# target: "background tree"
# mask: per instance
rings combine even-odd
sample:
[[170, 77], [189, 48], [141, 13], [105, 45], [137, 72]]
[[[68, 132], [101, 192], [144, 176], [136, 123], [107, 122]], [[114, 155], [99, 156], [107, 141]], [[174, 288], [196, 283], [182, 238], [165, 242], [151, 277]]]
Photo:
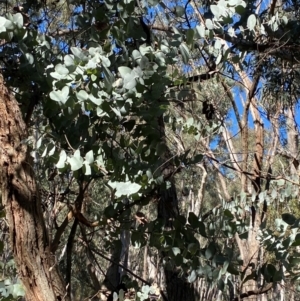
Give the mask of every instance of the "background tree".
[[[285, 283], [298, 281], [298, 219], [293, 215], [294, 209], [275, 217], [272, 210], [278, 203], [293, 204], [299, 195], [297, 110], [298, 90], [298, 65], [297, 60], [298, 34], [297, 2], [268, 2], [220, 1], [216, 3], [190, 1], [183, 3], [150, 1], [146, 2], [125, 1], [36, 3], [35, 1], [4, 8], [5, 16], [0, 18], [0, 27], [3, 80], [1, 91], [1, 171], [2, 199], [10, 232], [12, 251], [28, 300], [79, 300], [123, 297], [145, 299], [149, 296], [166, 300], [199, 300], [205, 297], [234, 300], [255, 298], [267, 292], [283, 291]], [[2, 293], [12, 292], [8, 285]]]

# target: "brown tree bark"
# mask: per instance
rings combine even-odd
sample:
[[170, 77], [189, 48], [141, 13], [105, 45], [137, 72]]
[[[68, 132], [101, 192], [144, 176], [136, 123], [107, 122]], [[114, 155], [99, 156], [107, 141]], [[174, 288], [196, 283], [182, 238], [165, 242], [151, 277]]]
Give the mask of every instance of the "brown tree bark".
[[55, 256], [50, 251], [50, 244], [41, 209], [41, 201], [29, 151], [26, 143], [27, 131], [23, 118], [16, 100], [6, 87], [2, 75], [0, 77], [0, 179], [2, 194], [2, 200], [6, 210], [6, 218], [8, 222], [10, 230], [10, 241], [19, 275], [25, 288], [27, 301], [57, 301], [69, 300], [66, 296], [66, 289], [62, 279], [59, 274], [58, 267], [55, 260]]
[[[236, 238], [244, 265], [243, 266], [243, 270], [245, 278], [252, 273], [252, 269], [258, 269], [259, 259], [261, 255], [260, 248], [260, 244], [257, 239], [257, 235], [266, 213], [267, 205], [263, 206], [260, 205], [258, 196], [261, 191], [261, 176], [263, 161], [264, 139], [264, 126], [258, 110], [258, 104], [256, 99], [254, 96], [259, 80], [260, 75], [259, 71], [252, 84], [247, 77], [243, 77], [245, 85], [248, 89], [248, 98], [247, 102], [251, 111], [255, 126], [255, 137], [256, 135], [253, 164], [253, 176], [251, 179], [252, 189], [256, 194], [256, 198], [251, 207], [251, 214], [249, 231], [247, 240], [241, 240], [237, 235]], [[257, 299], [256, 294], [249, 292], [256, 292], [258, 289], [257, 280], [251, 279], [242, 283], [242, 296], [248, 301]], [[243, 141], [246, 146], [243, 152], [248, 151], [249, 145], [248, 146], [249, 141]], [[244, 125], [248, 130], [248, 121]], [[243, 162], [245, 167], [247, 167], [247, 162]], [[242, 170], [246, 172], [246, 169]]]

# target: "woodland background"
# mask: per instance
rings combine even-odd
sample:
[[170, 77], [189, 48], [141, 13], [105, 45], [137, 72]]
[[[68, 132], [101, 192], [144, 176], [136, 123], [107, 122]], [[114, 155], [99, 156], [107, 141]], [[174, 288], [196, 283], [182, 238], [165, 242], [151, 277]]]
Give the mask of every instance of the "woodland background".
[[299, 199], [299, 132], [300, 2], [296, 0], [234, 0], [206, 1], [72, 0], [9, 2], [1, 0], [0, 35], [1, 84], [0, 89], [0, 178], [2, 197], [0, 231], [1, 239], [0, 286], [1, 300], [25, 299], [29, 301], [80, 300], [156, 300], [173, 301], [232, 300], [299, 300], [300, 224]]

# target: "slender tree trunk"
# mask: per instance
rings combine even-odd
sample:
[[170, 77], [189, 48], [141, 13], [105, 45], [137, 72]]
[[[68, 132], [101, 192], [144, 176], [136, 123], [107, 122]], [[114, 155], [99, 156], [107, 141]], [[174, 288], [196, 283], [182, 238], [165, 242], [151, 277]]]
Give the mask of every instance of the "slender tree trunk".
[[[172, 156], [167, 144], [164, 125], [163, 116], [158, 119], [158, 124], [161, 135], [161, 140], [164, 145], [166, 150], [162, 158], [165, 164], [162, 171], [165, 178], [169, 178], [170, 184], [171, 184], [169, 188], [160, 189], [159, 194], [160, 198], [158, 203], [157, 214], [158, 218], [164, 220], [165, 229], [172, 229], [174, 219], [179, 215], [178, 201], [174, 178], [170, 175], [174, 174], [175, 170], [174, 166], [170, 160]], [[180, 276], [175, 266], [174, 269], [164, 268], [164, 277], [163, 277], [168, 299], [168, 301], [195, 301], [199, 299], [199, 293], [195, 290], [194, 285], [187, 282]], [[161, 256], [165, 257], [168, 255], [162, 252]]]
[[50, 251], [50, 244], [41, 209], [41, 202], [39, 193], [32, 166], [32, 161], [26, 144], [27, 132], [18, 104], [14, 97], [10, 94], [4, 84], [2, 76], [1, 75], [0, 80], [0, 178], [2, 194], [2, 200], [6, 210], [6, 217], [9, 225], [11, 245], [15, 261], [20, 277], [25, 288], [27, 301], [52, 301], [67, 300], [66, 295], [66, 289], [62, 279], [59, 274], [54, 255]]
[[[164, 271], [164, 277], [166, 289], [167, 293], [168, 301], [194, 301], [199, 300], [199, 293], [195, 290], [194, 285], [186, 282], [183, 278], [179, 277], [178, 273], [175, 267], [173, 269], [165, 268]], [[158, 206], [158, 217], [164, 219], [166, 227], [172, 228], [172, 222], [178, 214], [177, 203], [177, 198], [176, 189], [174, 183], [172, 183], [170, 188], [166, 190], [160, 192], [160, 200]], [[163, 257], [167, 254], [162, 254]]]
[[[251, 274], [252, 270], [257, 270], [260, 256], [260, 246], [257, 237], [260, 227], [265, 217], [267, 205], [261, 206], [258, 199], [258, 196], [261, 191], [261, 176], [263, 160], [264, 140], [264, 125], [259, 113], [257, 100], [254, 95], [260, 78], [260, 74], [258, 71], [252, 83], [246, 74], [241, 73], [244, 83], [248, 90], [247, 100], [244, 107], [244, 113], [242, 121], [242, 125], [243, 127], [241, 135], [242, 136], [243, 154], [242, 170], [247, 172], [249, 144], [248, 137], [248, 114], [250, 109], [254, 122], [256, 139], [255, 144], [253, 166], [253, 171], [252, 169], [253, 176], [251, 180], [252, 190], [256, 194], [256, 198], [251, 207], [251, 214], [249, 231], [247, 240], [241, 240], [237, 235], [236, 238], [243, 261], [243, 270], [245, 273], [245, 277]], [[251, 291], [257, 289], [257, 281], [252, 279], [244, 282], [240, 291], [245, 292]], [[242, 175], [242, 188], [247, 193], [247, 178], [245, 174]], [[256, 300], [258, 296], [253, 296], [244, 298], [245, 301]]]
[[287, 110], [286, 114], [287, 136], [287, 149], [289, 153], [289, 155], [291, 159], [290, 167], [291, 175], [296, 176], [297, 176], [299, 165], [298, 156], [299, 150], [298, 152], [299, 146], [299, 136], [295, 119], [295, 108], [291, 106]]

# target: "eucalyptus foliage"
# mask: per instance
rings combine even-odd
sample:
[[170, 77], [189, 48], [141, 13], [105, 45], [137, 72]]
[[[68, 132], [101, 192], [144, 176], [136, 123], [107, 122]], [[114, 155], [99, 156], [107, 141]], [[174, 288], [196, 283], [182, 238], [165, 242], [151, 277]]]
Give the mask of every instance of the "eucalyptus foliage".
[[[0, 39], [7, 41], [2, 47], [3, 71], [7, 83], [15, 94], [26, 117], [30, 116], [28, 109], [33, 105], [35, 117], [27, 120], [29, 126], [37, 126], [38, 138], [34, 134], [23, 142], [32, 145], [34, 159], [42, 171], [41, 177], [45, 179], [56, 169], [60, 177], [90, 180], [101, 178], [113, 192], [113, 201], [99, 218], [101, 226], [106, 226], [111, 218], [118, 218], [124, 210], [123, 199], [127, 198], [130, 204], [147, 204], [158, 190], [167, 190], [170, 186], [170, 178], [176, 174], [165, 175], [167, 145], [162, 138], [163, 133], [158, 125], [162, 116], [166, 127], [175, 129], [182, 128], [198, 142], [207, 135], [220, 135], [222, 131], [222, 119], [204, 124], [195, 118], [184, 119], [170, 113], [173, 100], [184, 102], [186, 98], [200, 99], [204, 80], [195, 81], [182, 72], [170, 72], [169, 66], [184, 68], [192, 61], [213, 60], [214, 69], [206, 71], [207, 80], [216, 77], [215, 85], [220, 85], [222, 75], [236, 79], [232, 66], [248, 67], [250, 77], [258, 70], [250, 61], [263, 62], [260, 70], [266, 69], [264, 93], [269, 93], [274, 84], [274, 71], [270, 66], [274, 61], [289, 65], [296, 61], [298, 54], [289, 50], [298, 46], [297, 30], [299, 21], [283, 7], [273, 15], [255, 7], [253, 2], [238, 0], [222, 0], [202, 8], [208, 13], [204, 23], [190, 24], [187, 19], [183, 26], [166, 27], [167, 35], [152, 31], [150, 44], [139, 19], [154, 9], [161, 10], [169, 4], [156, 1], [144, 1], [137, 6], [135, 1], [112, 1], [108, 0], [91, 4], [85, 13], [80, 13], [83, 3], [72, 1], [72, 21], [75, 25], [68, 24], [54, 32], [41, 33], [41, 28], [24, 27], [22, 13], [8, 14], [0, 18]], [[249, 216], [244, 214], [248, 196], [242, 194], [234, 197], [231, 202], [224, 202], [206, 218], [203, 213], [198, 216], [191, 211], [186, 218], [182, 213], [174, 218], [171, 230], [161, 219], [155, 218], [131, 230], [131, 244], [138, 248], [148, 245], [158, 250], [163, 256], [162, 261], [166, 267], [178, 269], [179, 275], [191, 283], [202, 277], [222, 290], [234, 285], [234, 276], [246, 281], [238, 251], [231, 245], [225, 244], [237, 235], [244, 240], [251, 225]], [[262, 274], [267, 282], [278, 282], [285, 279], [284, 272], [289, 272], [296, 281], [299, 277], [295, 270], [298, 266], [300, 256], [297, 251], [292, 258], [290, 250], [300, 244], [299, 219], [291, 214], [283, 214], [282, 219], [275, 220], [277, 230], [261, 229], [258, 237], [267, 250], [274, 253], [279, 265], [266, 263], [248, 277], [257, 280], [257, 274]], [[273, 200], [299, 196], [298, 187], [283, 180], [273, 181], [274, 191], [262, 191], [258, 198], [259, 202], [267, 202], [272, 206]], [[174, 154], [169, 160], [177, 174], [182, 169], [188, 170], [204, 160], [204, 154], [185, 150]], [[155, 287], [145, 286], [136, 294], [140, 300], [145, 300], [150, 294], [158, 294]], [[185, 7], [177, 6], [175, 10], [178, 16], [185, 16]], [[290, 79], [284, 76], [275, 89], [285, 85]], [[4, 284], [0, 291], [4, 297], [10, 292]], [[295, 86], [294, 93], [298, 95], [298, 80], [290, 84]], [[11, 293], [19, 295], [19, 283]], [[298, 70], [291, 70], [292, 75], [297, 78]], [[106, 23], [103, 29], [98, 30], [99, 24]], [[113, 297], [124, 300], [121, 293]], [[59, 30], [65, 30], [66, 34], [60, 34]]]

